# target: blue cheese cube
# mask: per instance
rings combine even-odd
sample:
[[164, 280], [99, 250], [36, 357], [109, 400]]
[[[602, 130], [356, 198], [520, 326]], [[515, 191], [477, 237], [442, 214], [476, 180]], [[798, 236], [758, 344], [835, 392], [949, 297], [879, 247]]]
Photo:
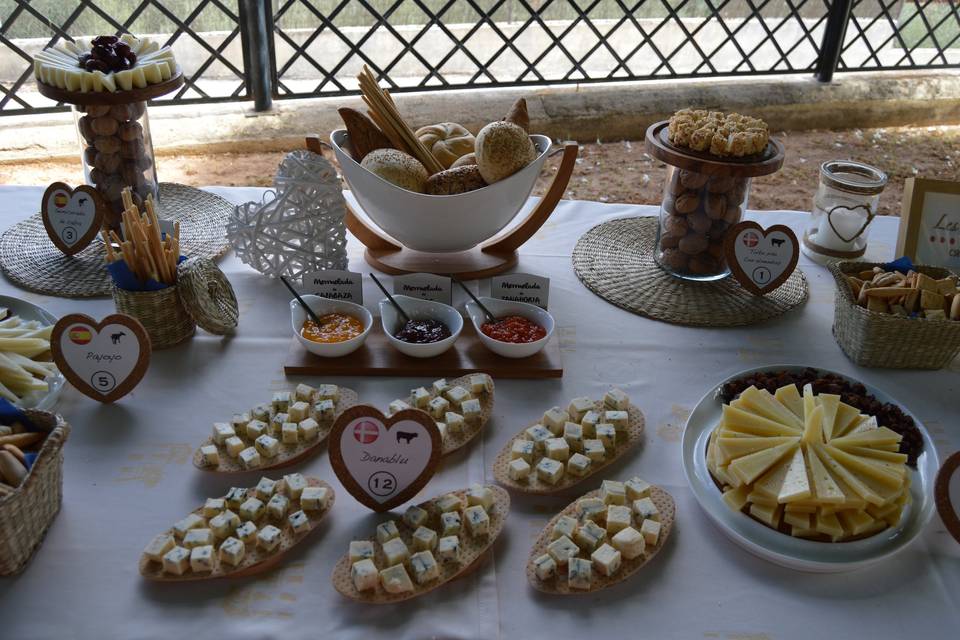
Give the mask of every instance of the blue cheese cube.
[[228, 455], [234, 459], [238, 458], [241, 452], [246, 448], [246, 444], [238, 436], [231, 436], [224, 441], [224, 446]]
[[524, 433], [526, 439], [530, 440], [534, 445], [535, 452], [542, 453], [544, 450], [544, 446], [547, 440], [551, 439], [554, 435], [547, 428], [538, 424], [526, 429]]
[[287, 411], [289, 422], [298, 423], [310, 417], [310, 405], [304, 401], [299, 401], [292, 404]]
[[430, 400], [428, 404], [429, 412], [434, 419], [439, 420], [444, 420], [446, 412], [450, 409], [450, 404], [444, 397], [437, 396]]
[[182, 539], [186, 534], [190, 530], [207, 526], [206, 525], [206, 520], [198, 515], [196, 514], [190, 514], [176, 523], [173, 527], [174, 533], [177, 538]]
[[254, 522], [247, 521], [241, 524], [235, 531], [235, 536], [246, 544], [253, 545], [257, 540], [258, 529]]
[[599, 546], [606, 538], [606, 531], [594, 522], [588, 520], [578, 527], [574, 535], [573, 539], [580, 549], [587, 553], [591, 552]]
[[404, 523], [409, 527], [414, 530], [425, 524], [429, 516], [428, 512], [426, 510], [412, 504], [405, 512], [402, 518]]
[[525, 460], [517, 458], [511, 461], [508, 466], [508, 475], [510, 479], [519, 482], [524, 482], [529, 478], [531, 471], [531, 466]]
[[281, 530], [273, 525], [267, 525], [259, 530], [256, 537], [258, 547], [268, 552], [272, 552], [280, 545], [281, 539]]
[[621, 566], [621, 552], [617, 550], [609, 544], [603, 544], [591, 554], [591, 559], [593, 566], [599, 574], [604, 575], [609, 577], [615, 575]]
[[310, 531], [311, 527], [309, 518], [304, 511], [299, 510], [289, 515], [287, 519], [293, 531], [297, 534], [303, 534]]
[[196, 573], [208, 573], [212, 571], [214, 567], [214, 547], [210, 545], [192, 547], [190, 555], [190, 562], [191, 570]]
[[242, 519], [255, 521], [264, 513], [265, 507], [264, 503], [259, 499], [255, 497], [250, 497], [239, 506], [238, 514]]
[[409, 549], [402, 539], [398, 538], [392, 538], [380, 546], [387, 565], [391, 566], [405, 562], [409, 557]]
[[493, 391], [493, 382], [491, 377], [487, 374], [473, 374], [469, 376], [469, 390], [473, 396], [477, 396], [483, 393], [489, 393]]
[[567, 412], [573, 422], [580, 424], [587, 412], [594, 409], [596, 403], [588, 397], [579, 397], [572, 399], [568, 406]]
[[245, 434], [248, 440], [255, 440], [262, 435], [269, 433], [268, 424], [262, 421], [256, 420], [251, 420], [246, 426]]
[[464, 510], [463, 515], [466, 525], [467, 530], [473, 537], [485, 536], [489, 534], [490, 520], [485, 509], [480, 505], [475, 505], [469, 507]]
[[302, 383], [297, 385], [294, 391], [294, 398], [296, 401], [311, 402], [317, 389]]
[[439, 567], [431, 551], [425, 550], [412, 555], [410, 559], [410, 565], [413, 576], [417, 584], [422, 585], [427, 583], [439, 577]]
[[201, 546], [212, 545], [214, 542], [214, 532], [209, 528], [199, 528], [187, 531], [183, 538], [182, 546], [189, 549]]
[[567, 460], [566, 472], [575, 477], [583, 477], [588, 473], [591, 465], [591, 459], [588, 457], [580, 453], [575, 453]]
[[250, 413], [243, 413], [241, 414], [235, 414], [232, 416], [230, 424], [234, 429], [237, 434], [241, 434], [246, 433], [246, 426], [252, 419]]
[[298, 423], [290, 422], [281, 424], [281, 438], [284, 444], [296, 444], [299, 439], [299, 427]]
[[264, 434], [255, 439], [255, 448], [260, 455], [266, 458], [273, 458], [279, 453], [279, 441], [275, 438], [269, 435]]
[[314, 399], [325, 400], [329, 400], [335, 403], [340, 401], [340, 390], [338, 386], [333, 384], [320, 384], [314, 395]]
[[268, 404], [260, 404], [253, 408], [250, 412], [252, 419], [269, 423], [272, 415], [272, 407]]
[[459, 562], [459, 556], [460, 548], [458, 535], [449, 535], [439, 539], [436, 551], [436, 556], [439, 561], [445, 563], [454, 563]]
[[414, 587], [405, 568], [402, 564], [399, 564], [380, 571], [380, 581], [385, 591], [389, 593], [402, 593], [412, 591]]
[[450, 386], [446, 379], [440, 379], [433, 382], [431, 387], [433, 395], [438, 396], [442, 396], [443, 394]]
[[444, 416], [444, 420], [450, 433], [461, 433], [465, 424], [464, 417], [458, 413], [447, 411]]
[[621, 390], [616, 388], [613, 388], [604, 395], [604, 406], [611, 410], [625, 411], [629, 408], [629, 396]]
[[472, 399], [468, 399], [461, 403], [461, 412], [465, 421], [472, 424], [478, 422], [482, 416], [482, 408], [479, 400], [474, 398]]
[[584, 498], [577, 501], [576, 511], [578, 520], [582, 523], [588, 520], [593, 521], [601, 521], [605, 518], [607, 505], [599, 498]]
[[176, 546], [174, 538], [167, 534], [162, 534], [154, 537], [146, 547], [143, 552], [144, 556], [153, 562], [162, 563], [164, 555]]
[[267, 502], [274, 494], [276, 490], [277, 481], [271, 479], [263, 476], [259, 481], [255, 488], [255, 496], [262, 500]]
[[471, 484], [466, 493], [467, 502], [468, 506], [480, 505], [483, 509], [489, 512], [493, 508], [494, 502], [494, 495], [492, 490], [488, 486], [480, 484]]
[[590, 560], [579, 558], [573, 558], [569, 561], [568, 572], [568, 586], [572, 589], [589, 590], [591, 586], [592, 572], [592, 564]]
[[413, 407], [405, 401], [397, 399], [389, 403], [387, 411], [387, 415], [390, 416], [395, 414], [403, 410], [413, 409]]
[[457, 494], [449, 493], [437, 498], [434, 502], [435, 507], [439, 513], [444, 513], [456, 511], [459, 512], [463, 507], [463, 501]]
[[226, 508], [226, 502], [224, 498], [208, 498], [205, 502], [203, 509], [203, 516], [206, 518], [211, 518], [223, 512]]
[[643, 554], [645, 547], [645, 540], [641, 533], [632, 527], [627, 527], [614, 535], [611, 541], [613, 547], [619, 551], [625, 559], [630, 560], [635, 558]]
[[564, 472], [564, 466], [561, 462], [548, 458], [541, 458], [537, 464], [536, 469], [538, 479], [548, 484], [553, 485], [557, 484], [562, 477]]
[[236, 436], [236, 432], [233, 427], [233, 426], [227, 423], [214, 423], [213, 428], [213, 439], [215, 444], [223, 446], [228, 438]]
[[[239, 517], [233, 512], [228, 510], [211, 518], [209, 522], [209, 528], [217, 538], [223, 539], [231, 535], [239, 523]], [[234, 518], [236, 518], [236, 524], [234, 524]]]
[[283, 392], [275, 392], [272, 399], [272, 408], [275, 413], [285, 413], [288, 411], [291, 401], [291, 394], [288, 390]]
[[240, 540], [234, 537], [228, 537], [221, 545], [219, 549], [219, 558], [222, 563], [236, 567], [240, 564], [245, 554], [245, 544]]
[[417, 408], [422, 409], [426, 408], [431, 398], [430, 392], [425, 387], [419, 387], [411, 391], [411, 399], [414, 407]]
[[162, 564], [164, 572], [180, 576], [185, 574], [190, 569], [190, 550], [176, 545], [162, 556]]
[[583, 454], [593, 462], [604, 462], [606, 455], [606, 449], [602, 441], [595, 439], [584, 440]]
[[569, 414], [559, 407], [554, 407], [543, 413], [542, 424], [555, 435], [559, 436], [562, 434], [564, 425], [569, 419]]
[[440, 517], [441, 531], [441, 537], [455, 536], [459, 535], [461, 531], [461, 517], [459, 512], [451, 511], [453, 512], [442, 513]]
[[545, 454], [548, 458], [562, 462], [566, 462], [570, 454], [570, 448], [567, 442], [564, 438], [549, 438], [544, 444], [544, 450]]
[[551, 531], [551, 540], [556, 540], [564, 536], [572, 539], [575, 534], [578, 524], [576, 519], [572, 517], [563, 515], [557, 518], [557, 519]]
[[279, 521], [286, 517], [290, 504], [290, 500], [285, 496], [281, 494], [276, 494], [272, 496], [267, 504], [266, 509], [267, 514], [272, 520]]
[[364, 540], [360, 541], [351, 541], [349, 545], [349, 557], [351, 563], [355, 563], [365, 559], [373, 559], [375, 556], [375, 552], [373, 542], [368, 540]]
[[643, 521], [640, 531], [647, 545], [655, 545], [658, 541], [661, 528], [660, 522], [648, 519]]
[[604, 415], [604, 422], [607, 423], [613, 424], [617, 431], [623, 431], [628, 428], [629, 418], [627, 411], [606, 411]]
[[558, 567], [566, 566], [570, 559], [576, 557], [579, 553], [579, 548], [568, 536], [563, 536], [550, 543], [547, 547], [547, 553], [554, 561]]
[[638, 521], [647, 520], [659, 521], [659, 512], [656, 506], [649, 497], [644, 497], [633, 502], [633, 510], [636, 515]]
[[306, 479], [301, 473], [296, 473], [292, 474], [284, 475], [284, 485], [286, 495], [292, 499], [299, 500], [303, 490], [308, 484]]
[[601, 486], [601, 498], [605, 504], [626, 505], [625, 485], [621, 482], [609, 480], [603, 480]]
[[278, 413], [273, 416], [270, 422], [270, 434], [276, 437], [280, 436], [282, 432], [282, 425], [287, 422], [289, 422], [288, 413]]
[[563, 438], [568, 444], [571, 451], [579, 452], [583, 452], [583, 446], [584, 434], [582, 425], [580, 425], [570, 422], [564, 424]]
[[226, 493], [225, 500], [228, 507], [235, 510], [238, 509], [247, 496], [247, 490], [239, 487], [233, 487]]
[[591, 410], [585, 414], [580, 423], [582, 427], [584, 438], [592, 438], [594, 437], [596, 425], [601, 422], [601, 415], [597, 411]]
[[320, 423], [326, 423], [333, 422], [335, 415], [335, 403], [331, 400], [321, 400], [315, 403], [313, 407], [312, 417]]
[[438, 537], [435, 531], [423, 526], [419, 526], [414, 532], [412, 536], [412, 542], [414, 549], [418, 551], [433, 550], [437, 544]]
[[360, 592], [375, 589], [380, 580], [380, 575], [375, 565], [372, 560], [368, 558], [364, 558], [353, 563], [351, 570], [351, 577], [355, 588]]
[[511, 460], [521, 459], [525, 461], [529, 464], [533, 464], [534, 450], [534, 444], [531, 440], [519, 439], [514, 440], [511, 449]]
[[238, 457], [240, 462], [245, 469], [252, 469], [261, 465], [261, 456], [255, 447], [247, 447], [241, 451]]
[[606, 529], [609, 534], [613, 535], [623, 529], [632, 526], [632, 516], [630, 507], [622, 505], [611, 505], [607, 507], [606, 522]]
[[446, 390], [443, 395], [446, 399], [450, 401], [451, 405], [458, 408], [463, 402], [470, 399], [471, 395], [469, 391], [461, 386], [455, 386]]
[[316, 511], [328, 508], [331, 497], [331, 491], [325, 487], [318, 487], [308, 486], [301, 491], [300, 504], [301, 509], [309, 511]]
[[391, 520], [378, 524], [376, 528], [376, 541], [382, 545], [392, 539], [399, 537], [399, 531], [397, 527], [396, 522]]
[[313, 418], [308, 418], [298, 423], [298, 439], [307, 442], [317, 439], [319, 435], [319, 423]]
[[595, 430], [596, 438], [602, 442], [605, 448], [612, 450], [616, 447], [616, 429], [613, 424], [603, 423], [597, 425]]
[[557, 565], [553, 558], [548, 554], [544, 554], [533, 560], [535, 574], [539, 580], [544, 581], [553, 578], [556, 574]]

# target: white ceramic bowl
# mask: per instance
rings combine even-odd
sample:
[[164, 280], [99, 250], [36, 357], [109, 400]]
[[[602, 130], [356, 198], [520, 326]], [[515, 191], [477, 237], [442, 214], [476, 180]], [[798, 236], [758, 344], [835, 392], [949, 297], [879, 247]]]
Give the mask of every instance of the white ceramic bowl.
[[419, 358], [428, 358], [437, 356], [448, 350], [457, 339], [463, 329], [463, 319], [459, 312], [451, 306], [437, 302], [401, 295], [393, 295], [394, 299], [411, 319], [415, 320], [432, 318], [443, 322], [451, 330], [451, 336], [437, 342], [421, 344], [405, 342], [394, 337], [395, 333], [402, 327], [405, 321], [387, 298], [382, 299], [379, 304], [383, 329], [390, 343], [403, 354]]
[[547, 332], [544, 338], [531, 343], [509, 343], [496, 340], [486, 335], [481, 331], [481, 327], [487, 320], [485, 313], [474, 301], [466, 302], [466, 310], [482, 343], [493, 352], [501, 356], [509, 358], [523, 358], [531, 356], [542, 350], [549, 340], [555, 328], [555, 321], [551, 314], [536, 305], [515, 301], [508, 301], [486, 297], [478, 298], [483, 305], [499, 318], [516, 315], [526, 318], [542, 326]]
[[537, 158], [523, 169], [509, 177], [481, 189], [457, 195], [429, 195], [412, 192], [398, 187], [361, 167], [344, 147], [350, 143], [346, 129], [332, 131], [330, 139], [345, 179], [366, 215], [381, 229], [408, 248], [425, 252], [449, 252], [467, 250], [494, 236], [508, 225], [525, 204], [536, 182], [551, 146], [550, 138], [540, 135], [530, 135], [538, 154]]
[[333, 300], [314, 295], [302, 295], [304, 302], [319, 316], [331, 313], [344, 313], [358, 318], [363, 324], [363, 332], [358, 336], [346, 341], [335, 343], [320, 343], [309, 340], [303, 337], [301, 331], [303, 325], [307, 318], [307, 314], [295, 298], [290, 301], [291, 320], [293, 333], [301, 344], [311, 353], [323, 357], [333, 358], [347, 355], [358, 349], [365, 341], [373, 325], [373, 315], [364, 307], [351, 302]]
[[[935, 508], [932, 488], [939, 465], [935, 446], [923, 424], [903, 405], [881, 390], [864, 383], [867, 391], [881, 402], [896, 404], [913, 419], [923, 437], [924, 449], [918, 460], [916, 470], [911, 470], [911, 503], [905, 508], [899, 524], [866, 538], [850, 542], [828, 543], [801, 539], [773, 530], [742, 513], [735, 513], [726, 505], [707, 468], [705, 454], [710, 433], [720, 423], [722, 403], [715, 393], [727, 381], [760, 371], [803, 371], [807, 366], [787, 365], [770, 365], [737, 373], [713, 388], [703, 397], [689, 417], [682, 437], [682, 451], [684, 472], [695, 497], [710, 519], [733, 541], [754, 555], [779, 565], [803, 571], [826, 573], [856, 570], [887, 558], [905, 549], [921, 532], [932, 516]], [[853, 378], [837, 373], [849, 381]], [[825, 373], [836, 373], [821, 369]]]
[[[42, 326], [55, 325], [59, 318], [40, 306], [18, 298], [7, 296], [0, 296], [0, 307], [8, 309], [9, 313], [8, 317], [15, 315], [26, 321], [38, 321]], [[61, 393], [65, 383], [65, 378], [60, 372], [47, 379], [49, 389], [45, 392], [33, 392], [21, 398], [15, 405], [22, 408], [28, 408], [46, 411], [51, 409], [55, 404]]]

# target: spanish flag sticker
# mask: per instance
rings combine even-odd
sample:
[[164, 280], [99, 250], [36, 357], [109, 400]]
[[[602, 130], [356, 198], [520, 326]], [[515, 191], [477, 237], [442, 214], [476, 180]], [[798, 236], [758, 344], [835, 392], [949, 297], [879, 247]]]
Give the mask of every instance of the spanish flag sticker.
[[75, 325], [68, 330], [68, 338], [75, 344], [80, 345], [84, 345], [88, 343], [92, 340], [92, 332], [88, 327], [81, 325]]
[[69, 199], [66, 193], [61, 192], [57, 192], [54, 197], [54, 203], [56, 207], [61, 208], [66, 207], [69, 202]]

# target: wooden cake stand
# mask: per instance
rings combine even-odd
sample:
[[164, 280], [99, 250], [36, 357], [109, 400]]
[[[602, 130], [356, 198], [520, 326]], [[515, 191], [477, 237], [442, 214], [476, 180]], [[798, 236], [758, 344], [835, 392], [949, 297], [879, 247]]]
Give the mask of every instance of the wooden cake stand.
[[[406, 247], [358, 215], [348, 204], [345, 222], [346, 228], [366, 246], [365, 259], [374, 268], [392, 275], [421, 272], [454, 275], [462, 280], [486, 278], [507, 270], [516, 265], [518, 258], [517, 250], [537, 232], [550, 216], [561, 199], [574, 169], [578, 151], [578, 144], [565, 144], [561, 163], [546, 193], [523, 221], [505, 233], [501, 233], [471, 249], [463, 251], [438, 253], [417, 251]], [[318, 136], [306, 137], [307, 149], [322, 155], [322, 144]]]
[[163, 95], [181, 87], [184, 83], [184, 76], [178, 66], [176, 73], [169, 79], [159, 83], [152, 84], [142, 88], [136, 88], [129, 90], [119, 90], [115, 92], [103, 91], [88, 92], [70, 91], [44, 83], [37, 79], [38, 93], [58, 102], [79, 105], [104, 105], [127, 104], [146, 101]]

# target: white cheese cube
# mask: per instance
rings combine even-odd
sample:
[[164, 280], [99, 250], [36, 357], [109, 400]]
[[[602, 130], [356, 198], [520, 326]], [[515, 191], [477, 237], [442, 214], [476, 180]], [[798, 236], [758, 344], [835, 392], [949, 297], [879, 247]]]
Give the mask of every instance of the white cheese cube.
[[257, 532], [257, 546], [270, 553], [277, 548], [281, 541], [281, 530], [273, 525], [267, 525]]
[[577, 520], [569, 516], [560, 516], [555, 523], [551, 532], [551, 540], [556, 540], [563, 536], [565, 536], [572, 539], [575, 534], [577, 527]]
[[508, 466], [508, 474], [510, 479], [519, 482], [524, 482], [529, 478], [531, 471], [531, 466], [525, 460], [517, 458], [511, 461]]
[[440, 434], [441, 443], [447, 442], [448, 429], [446, 423], [442, 422], [437, 422], [435, 423]]
[[460, 511], [463, 507], [463, 500], [456, 494], [451, 493], [440, 497], [435, 500], [434, 505], [439, 513], [445, 513], [455, 511]]
[[653, 545], [657, 543], [659, 537], [661, 526], [659, 522], [647, 519], [643, 521], [640, 531], [641, 534], [644, 538], [646, 544]]
[[316, 439], [319, 434], [319, 423], [313, 418], [308, 418], [298, 423], [298, 439], [308, 442]]
[[234, 537], [228, 537], [221, 545], [219, 549], [219, 558], [221, 562], [235, 567], [240, 564], [245, 554], [245, 544], [240, 540]]
[[633, 510], [637, 517], [638, 522], [647, 519], [655, 521], [659, 521], [659, 512], [656, 506], [649, 497], [644, 497], [633, 502]]
[[566, 472], [575, 477], [582, 477], [587, 474], [591, 465], [591, 459], [588, 457], [580, 453], [574, 453], [569, 459], [566, 466]]
[[208, 573], [212, 571], [214, 567], [214, 547], [211, 545], [193, 547], [190, 554], [190, 562], [191, 570], [196, 573]]
[[143, 553], [148, 559], [154, 562], [162, 563], [164, 555], [176, 546], [174, 538], [166, 534], [161, 534], [154, 537], [144, 550]]
[[558, 567], [566, 566], [571, 558], [575, 558], [579, 552], [579, 548], [569, 537], [563, 536], [550, 543], [547, 547], [547, 553], [554, 561]]
[[594, 522], [588, 520], [578, 527], [573, 538], [574, 542], [578, 545], [579, 548], [588, 553], [592, 552], [595, 549], [606, 539], [606, 531]]
[[629, 560], [633, 559], [643, 554], [645, 546], [645, 540], [641, 533], [632, 527], [628, 527], [621, 530], [613, 536], [611, 542], [614, 548], [621, 552], [623, 557]]
[[439, 539], [436, 552], [436, 556], [439, 561], [446, 563], [459, 561], [459, 538], [455, 535], [449, 535]]
[[309, 518], [302, 509], [289, 515], [287, 519], [293, 531], [297, 534], [303, 534], [311, 530]]
[[310, 386], [302, 383], [297, 385], [294, 391], [294, 397], [296, 401], [311, 402], [313, 397], [316, 390]]
[[389, 540], [381, 545], [381, 548], [387, 565], [391, 566], [405, 562], [409, 557], [409, 549], [402, 539], [398, 537]]
[[213, 428], [213, 440], [218, 445], [225, 445], [227, 439], [237, 435], [232, 425], [225, 423], [214, 423]]
[[255, 447], [258, 453], [267, 458], [273, 458], [279, 453], [279, 441], [271, 436], [265, 434], [258, 437], [255, 441]]
[[280, 436], [282, 432], [282, 425], [289, 421], [287, 413], [280, 413], [273, 416], [270, 422], [270, 434], [276, 437]]
[[265, 501], [270, 499], [274, 494], [276, 489], [277, 481], [271, 479], [263, 476], [259, 481], [255, 488], [255, 493], [258, 498]]
[[298, 423], [310, 417], [310, 406], [307, 402], [299, 401], [292, 404], [287, 411], [289, 422]]
[[487, 374], [474, 374], [469, 376], [469, 391], [475, 396], [492, 391], [493, 386], [491, 377]]
[[428, 404], [428, 411], [435, 420], [444, 420], [446, 412], [449, 410], [450, 406], [449, 402], [443, 397], [437, 396], [430, 400]]
[[331, 400], [320, 400], [314, 404], [313, 409], [312, 416], [310, 416], [320, 423], [328, 423], [333, 421], [335, 417], [335, 403]]
[[190, 566], [190, 550], [177, 546], [175, 546], [163, 555], [162, 560], [163, 569], [166, 573], [170, 573], [176, 575], [182, 575], [188, 571]]
[[451, 511], [453, 512], [442, 513], [440, 517], [441, 529], [441, 537], [458, 536], [461, 531], [461, 517], [459, 512]]
[[494, 495], [490, 487], [480, 484], [472, 484], [466, 492], [467, 502], [468, 506], [478, 505], [482, 506], [484, 510], [489, 511], [492, 509], [494, 502]]
[[524, 439], [517, 439], [513, 441], [511, 449], [511, 460], [521, 459], [529, 464], [533, 464], [534, 448], [534, 444], [532, 441]]
[[545, 442], [553, 437], [553, 435], [550, 430], [543, 426], [538, 424], [528, 428], [524, 432], [526, 439], [530, 440], [534, 445], [535, 452], [543, 453]]
[[281, 438], [284, 444], [297, 444], [299, 437], [299, 427], [298, 423], [290, 422], [281, 424]]
[[564, 438], [549, 438], [544, 444], [544, 450], [547, 457], [553, 460], [564, 462], [569, 458], [570, 452], [570, 448], [567, 442]]
[[625, 485], [621, 482], [609, 480], [603, 480], [601, 486], [601, 498], [605, 504], [626, 505]]
[[272, 399], [272, 407], [275, 413], [286, 413], [289, 408], [291, 400], [291, 394], [288, 390], [283, 392], [275, 392]]
[[404, 512], [402, 519], [407, 526], [414, 530], [425, 524], [429, 516], [427, 511], [417, 506], [412, 505]]
[[607, 423], [613, 424], [617, 431], [623, 431], [628, 428], [629, 418], [627, 411], [606, 411], [604, 415], [604, 422]]
[[234, 429], [237, 434], [242, 434], [246, 433], [246, 424], [252, 420], [250, 413], [243, 413], [241, 414], [235, 414], [232, 416], [230, 424]]
[[583, 445], [584, 435], [582, 426], [568, 421], [564, 426], [563, 438], [566, 440], [571, 451], [579, 452], [583, 452]]
[[578, 520], [582, 523], [588, 520], [593, 521], [601, 521], [605, 518], [607, 505], [599, 498], [584, 498], [579, 500], [578, 499], [576, 511]]
[[223, 443], [228, 455], [235, 460], [246, 447], [246, 445], [238, 436], [231, 436]]
[[458, 408], [463, 402], [471, 398], [470, 392], [466, 389], [460, 386], [455, 386], [446, 390], [443, 395], [446, 399], [450, 401], [451, 405]]
[[238, 514], [242, 519], [246, 520], [255, 521], [264, 513], [265, 507], [264, 503], [260, 499], [253, 497], [249, 498], [239, 507]]
[[354, 586], [359, 591], [374, 590], [381, 579], [375, 565], [370, 558], [365, 558], [352, 563], [351, 575]]
[[490, 520], [482, 505], [474, 505], [465, 509], [463, 513], [466, 524], [467, 531], [474, 537], [485, 536], [489, 534]]
[[411, 391], [411, 399], [413, 402], [413, 406], [420, 409], [426, 408], [431, 398], [430, 392], [425, 387], [419, 387]]
[[482, 408], [479, 400], [474, 398], [465, 401], [461, 403], [461, 412], [465, 421], [468, 423], [476, 423], [482, 418]]
[[591, 554], [591, 560], [594, 567], [598, 573], [609, 577], [615, 575], [621, 566], [621, 552], [617, 550], [609, 544], [603, 544]]
[[403, 593], [413, 590], [413, 585], [405, 568], [402, 564], [399, 564], [380, 571], [380, 581], [385, 591], [389, 593]]
[[211, 518], [209, 522], [209, 528], [217, 538], [223, 539], [231, 535], [236, 527], [234, 523], [234, 518], [239, 518], [233, 511], [226, 511]]
[[302, 489], [300, 500], [300, 506], [302, 510], [314, 511], [326, 509], [330, 501], [331, 495], [330, 490], [325, 487], [319, 487], [309, 486]]
[[392, 539], [399, 537], [399, 532], [395, 521], [391, 520], [378, 524], [376, 528], [376, 534], [377, 542], [382, 545]]
[[626, 411], [629, 406], [629, 397], [621, 389], [613, 388], [604, 395], [604, 404], [608, 409], [622, 411]]
[[206, 520], [196, 514], [190, 514], [176, 523], [173, 527], [174, 533], [176, 537], [182, 539], [189, 530], [199, 528], [206, 526]]
[[269, 423], [272, 415], [272, 407], [268, 404], [260, 404], [253, 408], [250, 412], [252, 419]]
[[246, 469], [252, 469], [261, 465], [261, 456], [255, 447], [247, 447], [241, 451], [238, 457], [242, 465]]
[[212, 530], [208, 528], [200, 528], [187, 531], [183, 538], [182, 546], [189, 549], [201, 546], [213, 545], [214, 541], [214, 534]]
[[246, 544], [253, 545], [257, 540], [258, 529], [255, 523], [249, 521], [241, 524], [235, 531], [235, 536]]
[[538, 479], [548, 484], [553, 485], [557, 484], [562, 477], [564, 472], [564, 466], [561, 462], [548, 458], [543, 458], [537, 463], [536, 470]]
[[290, 504], [290, 500], [285, 496], [281, 494], [276, 494], [270, 498], [270, 499], [266, 507], [267, 516], [276, 521], [279, 521], [286, 517]]
[[208, 498], [205, 502], [203, 509], [203, 516], [206, 518], [211, 518], [223, 512], [226, 508], [226, 501], [222, 498]]
[[333, 384], [320, 384], [314, 395], [314, 398], [320, 400], [329, 400], [335, 403], [339, 401], [340, 397], [340, 390], [338, 386]]
[[590, 590], [592, 575], [592, 565], [591, 561], [581, 558], [573, 558], [569, 561], [568, 572], [568, 585], [571, 589]]
[[584, 447], [583, 454], [594, 462], [600, 462], [604, 461], [606, 453], [606, 449], [602, 441], [595, 439], [588, 439], [584, 441]]
[[251, 420], [246, 426], [245, 434], [248, 440], [255, 440], [262, 435], [269, 433], [268, 424], [258, 420]]
[[459, 433], [463, 430], [465, 423], [463, 416], [457, 413], [448, 411], [444, 415], [444, 420], [448, 430], [451, 433]]
[[285, 493], [292, 499], [299, 500], [303, 490], [308, 484], [306, 479], [301, 473], [296, 473], [292, 474], [284, 475], [284, 481]]
[[632, 526], [632, 516], [630, 507], [622, 505], [611, 505], [607, 507], [606, 522], [606, 529], [609, 534], [613, 535], [623, 529]]
[[553, 407], [544, 413], [541, 423], [554, 434], [558, 436], [562, 434], [564, 425], [569, 419], [568, 413], [559, 407]]
[[447, 379], [440, 379], [433, 382], [431, 387], [434, 395], [442, 395], [450, 386], [446, 380]]
[[601, 416], [597, 411], [591, 410], [585, 414], [580, 423], [583, 430], [583, 438], [592, 438], [594, 437], [596, 425], [601, 422]]
[[605, 448], [612, 450], [616, 447], [616, 429], [613, 424], [606, 423], [602, 423], [597, 425], [595, 430], [596, 438], [602, 442]]
[[414, 532], [412, 536], [412, 542], [414, 549], [418, 551], [429, 550], [433, 550], [437, 544], [438, 537], [435, 531], [426, 527], [420, 526]]
[[375, 556], [375, 552], [373, 542], [368, 540], [364, 540], [360, 541], [351, 541], [349, 545], [349, 556], [351, 563], [355, 563], [365, 559], [373, 559]]
[[247, 496], [247, 490], [239, 487], [232, 487], [225, 496], [225, 500], [229, 508], [234, 510], [238, 509]]
[[544, 581], [554, 577], [556, 573], [557, 565], [553, 558], [548, 554], [544, 554], [534, 559], [534, 568], [536, 576], [539, 580]]
[[410, 559], [410, 566], [413, 573], [414, 580], [421, 585], [429, 582], [439, 577], [439, 567], [431, 551], [424, 550], [412, 555]]
[[587, 412], [595, 408], [595, 402], [587, 397], [579, 397], [573, 399], [568, 406], [567, 411], [572, 421], [579, 424]]

